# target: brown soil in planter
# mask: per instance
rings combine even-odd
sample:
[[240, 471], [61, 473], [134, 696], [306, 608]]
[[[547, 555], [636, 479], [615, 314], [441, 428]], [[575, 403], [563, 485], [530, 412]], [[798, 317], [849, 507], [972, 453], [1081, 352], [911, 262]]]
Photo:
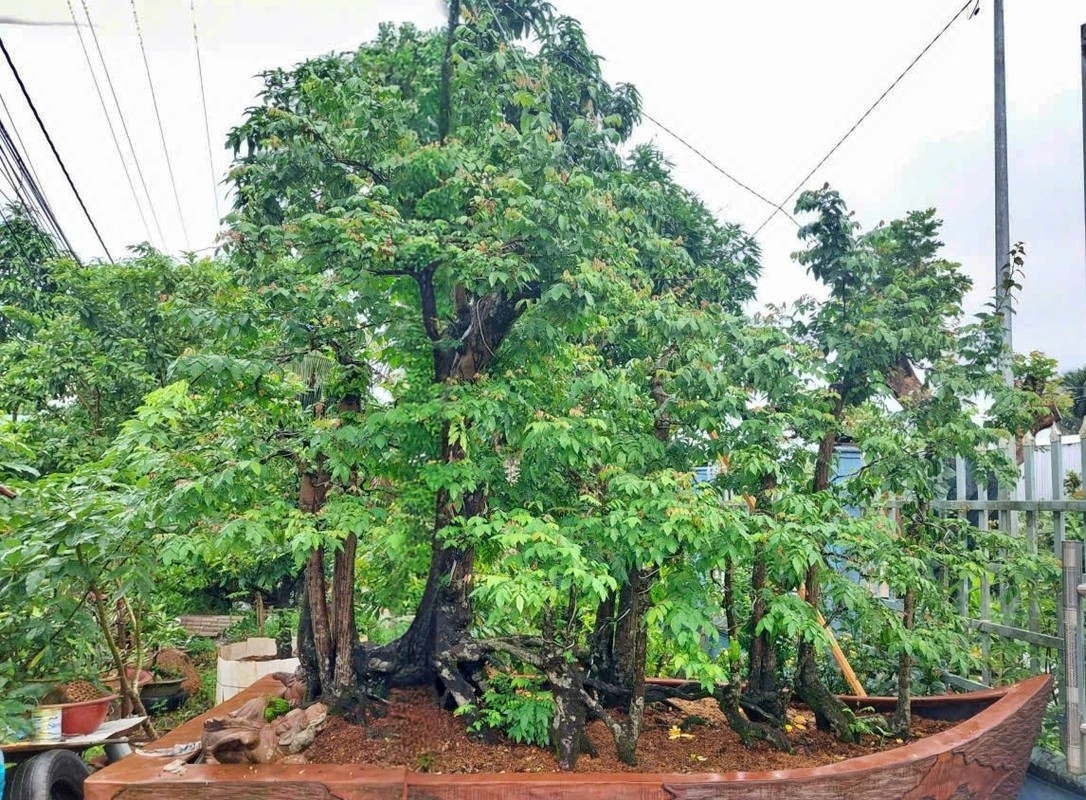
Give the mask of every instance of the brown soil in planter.
[[[580, 757], [577, 772], [639, 772], [684, 773], [776, 770], [818, 766], [901, 746], [904, 742], [867, 737], [858, 745], [839, 744], [830, 734], [815, 730], [812, 717], [805, 708], [795, 707], [792, 732], [793, 754], [781, 753], [761, 742], [747, 748], [729, 727], [714, 700], [674, 701], [674, 707], [655, 706], [647, 710], [638, 748], [639, 765], [634, 769], [618, 761], [612, 736], [600, 720], [588, 725], [588, 734], [600, 755]], [[438, 708], [428, 690], [393, 691], [386, 716], [359, 727], [334, 717], [305, 754], [310, 763], [361, 764], [386, 767], [403, 766], [416, 771], [442, 773], [511, 772], [558, 772], [555, 756], [550, 749], [516, 744], [502, 738], [490, 745], [468, 734], [463, 720]], [[943, 731], [957, 723], [913, 718], [915, 739]], [[692, 737], [669, 738], [669, 729], [682, 726]], [[689, 724], [690, 716], [702, 717], [707, 724]], [[800, 721], [810, 723], [801, 730]]]

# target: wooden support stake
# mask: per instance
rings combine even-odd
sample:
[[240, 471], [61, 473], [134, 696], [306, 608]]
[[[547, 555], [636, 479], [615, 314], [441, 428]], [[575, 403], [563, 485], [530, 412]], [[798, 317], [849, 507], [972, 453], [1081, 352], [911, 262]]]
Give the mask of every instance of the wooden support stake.
[[[844, 678], [854, 695], [867, 698], [867, 694], [841, 648], [832, 630], [819, 610], [815, 608], [817, 621], [824, 629], [829, 637], [831, 652]], [[805, 586], [801, 585], [798, 590], [800, 598], [806, 601], [806, 593]]]

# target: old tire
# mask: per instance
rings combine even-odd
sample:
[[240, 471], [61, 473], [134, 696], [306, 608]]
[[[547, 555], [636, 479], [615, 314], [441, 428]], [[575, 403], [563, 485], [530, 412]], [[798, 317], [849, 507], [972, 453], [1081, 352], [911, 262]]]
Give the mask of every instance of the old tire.
[[65, 750], [51, 750], [34, 757], [18, 767], [10, 777], [10, 781], [4, 793], [4, 800], [83, 800], [83, 783], [90, 772], [90, 768], [77, 754]]

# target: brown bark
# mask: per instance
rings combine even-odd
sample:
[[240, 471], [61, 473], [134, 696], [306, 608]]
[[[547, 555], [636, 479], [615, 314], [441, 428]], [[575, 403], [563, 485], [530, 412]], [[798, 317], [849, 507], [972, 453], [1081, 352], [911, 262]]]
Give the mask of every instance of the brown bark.
[[[118, 647], [113, 634], [103, 596], [99, 591], [96, 582], [92, 580], [88, 584], [88, 592], [93, 598], [93, 605], [96, 617], [117, 671], [121, 696], [131, 707], [137, 715], [147, 717], [147, 713], [142, 702], [138, 688], [140, 664], [136, 663], [133, 675], [134, 684], [128, 680], [126, 659]], [[149, 718], [142, 723], [142, 730], [152, 739], [157, 738], [157, 734]], [[78, 546], [75, 553], [81, 565], [86, 569], [86, 562]]]
[[898, 361], [894, 368], [886, 376], [886, 381], [896, 398], [900, 401], [919, 398], [926, 394], [926, 390], [908, 358], [903, 356]]
[[777, 652], [775, 644], [766, 632], [758, 632], [758, 627], [768, 611], [765, 594], [768, 588], [766, 557], [764, 543], [755, 545], [751, 584], [753, 599], [749, 629], [751, 640], [748, 671], [747, 690], [744, 698], [747, 706], [757, 720], [782, 725], [785, 715], [785, 702], [779, 681]]
[[[891, 721], [891, 728], [899, 737], [908, 737], [911, 726], [911, 681], [912, 659], [907, 652], [903, 649], [899, 656], [898, 673], [898, 692], [896, 709]], [[912, 631], [915, 625], [916, 595], [913, 587], [908, 587], [903, 598], [903, 626], [906, 631]]]
[[[778, 674], [778, 657], [776, 645], [765, 631], [757, 632], [760, 622], [765, 618], [767, 611], [766, 593], [769, 589], [765, 545], [759, 542], [754, 546], [751, 587], [753, 597], [749, 631], [751, 641], [749, 658], [747, 688], [743, 701], [747, 714], [756, 720], [780, 726], [784, 724], [786, 704]], [[769, 493], [776, 488], [776, 478], [772, 475], [765, 475], [754, 508], [766, 508], [769, 504]]]
[[614, 645], [616, 596], [614, 592], [610, 592], [597, 608], [591, 642], [592, 641], [588, 672], [591, 676], [609, 683], [614, 683]]
[[332, 621], [332, 646], [334, 661], [332, 672], [332, 691], [334, 696], [340, 696], [353, 682], [353, 657], [358, 638], [356, 623], [354, 599], [355, 577], [355, 562], [357, 547], [357, 536], [353, 532], [345, 538], [342, 548], [335, 554], [333, 572], [332, 597], [333, 602]]
[[327, 602], [327, 590], [325, 576], [325, 561], [323, 548], [319, 548], [311, 552], [305, 570], [305, 584], [306, 600], [309, 610], [309, 620], [315, 657], [316, 677], [320, 684], [320, 691], [322, 695], [331, 691], [334, 685], [333, 675], [334, 657]]

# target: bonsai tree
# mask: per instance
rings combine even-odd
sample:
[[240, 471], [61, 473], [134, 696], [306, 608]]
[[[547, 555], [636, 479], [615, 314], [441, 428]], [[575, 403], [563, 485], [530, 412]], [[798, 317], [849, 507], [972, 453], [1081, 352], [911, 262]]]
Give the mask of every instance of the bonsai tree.
[[[456, 537], [468, 520], [486, 516], [504, 468], [494, 445], [510, 438], [511, 420], [492, 398], [518, 395], [519, 364], [503, 355], [515, 346], [535, 359], [551, 359], [557, 343], [584, 339], [598, 324], [603, 306], [633, 285], [647, 295], [662, 289], [692, 305], [700, 285], [713, 288], [709, 303], [734, 309], [749, 296], [757, 261], [735, 230], [718, 225], [693, 197], [675, 187], [659, 159], [646, 152], [624, 165], [615, 148], [636, 123], [637, 99], [631, 88], [606, 85], [576, 23], [541, 11], [521, 30], [541, 42], [537, 56], [502, 42], [500, 19], [467, 7], [441, 35], [385, 28], [376, 42], [347, 57], [330, 57], [267, 75], [265, 100], [231, 136], [240, 153], [234, 174], [239, 196], [230, 249], [244, 279], [278, 292], [283, 272], [313, 276], [293, 285], [298, 292], [350, 297], [351, 312], [374, 332], [368, 354], [337, 338], [339, 366], [377, 359], [396, 374], [395, 403], [369, 408], [366, 423], [345, 416], [334, 437], [382, 449], [354, 452], [338, 474], [324, 473], [317, 466], [340, 457], [316, 450], [302, 479], [301, 506], [320, 513], [329, 497], [375, 480], [379, 493], [413, 475], [433, 491], [428, 576], [408, 631], [394, 644], [353, 652], [350, 620], [324, 621], [324, 553], [316, 548], [309, 561], [302, 642], [314, 641], [313, 676], [332, 676], [333, 696], [356, 683], [366, 689], [433, 681], [443, 672], [469, 679], [471, 665], [453, 668], [440, 660], [470, 638], [476, 549]], [[319, 340], [343, 323], [314, 312], [310, 338]], [[333, 573], [347, 586], [354, 559], [345, 555]], [[669, 343], [661, 340], [652, 358], [668, 370]], [[324, 627], [349, 632], [334, 645], [325, 645]], [[325, 408], [344, 408], [344, 400], [329, 394]], [[363, 440], [364, 430], [383, 430], [382, 439]], [[313, 683], [327, 693], [328, 680]]]

